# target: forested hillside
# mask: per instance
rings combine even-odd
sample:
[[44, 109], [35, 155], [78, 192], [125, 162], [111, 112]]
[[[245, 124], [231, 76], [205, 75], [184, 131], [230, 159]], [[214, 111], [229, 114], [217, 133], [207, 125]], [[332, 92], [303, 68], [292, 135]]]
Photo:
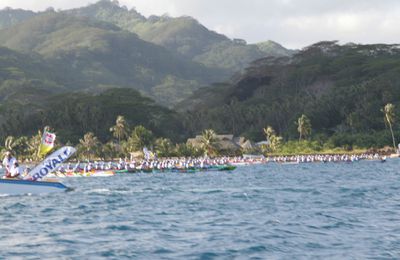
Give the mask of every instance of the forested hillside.
[[136, 91], [132, 89], [121, 89], [108, 90], [97, 95], [81, 93], [71, 92], [60, 94], [50, 94], [44, 91], [41, 92], [43, 95], [39, 102], [27, 102], [23, 103], [12, 100], [3, 101], [0, 107], [0, 133], [3, 138], [10, 135], [15, 136], [30, 135], [35, 134], [37, 130], [49, 125], [56, 130], [61, 142], [68, 142], [77, 143], [82, 136], [88, 132], [93, 132], [102, 141], [107, 141], [111, 138], [110, 127], [115, 123], [115, 119], [120, 115], [124, 116], [129, 124], [133, 126], [142, 125], [150, 129], [158, 136], [165, 136], [174, 140], [181, 140], [184, 134], [181, 124], [176, 113], [166, 108], [155, 104], [152, 100], [142, 96]]
[[[263, 137], [260, 128], [270, 125], [286, 138], [294, 139], [298, 137], [296, 122], [300, 115], [305, 114], [310, 118], [314, 135], [322, 134], [327, 136], [343, 134], [369, 134], [385, 130], [382, 109], [388, 102], [396, 105], [398, 112], [400, 105], [400, 49], [398, 45], [357, 45], [353, 44], [339, 45], [335, 42], [321, 42], [306, 48], [291, 58], [263, 59], [254, 62], [243, 75], [238, 75], [233, 82], [216, 85], [212, 88], [199, 90], [191, 98], [177, 106], [188, 115], [186, 122], [186, 126], [190, 133], [198, 132], [198, 129], [212, 128], [219, 132], [227, 132], [237, 134], [243, 134], [256, 139]], [[379, 142], [373, 135], [369, 135], [369, 140], [363, 140], [372, 144]], [[396, 130], [400, 129], [398, 124]]]

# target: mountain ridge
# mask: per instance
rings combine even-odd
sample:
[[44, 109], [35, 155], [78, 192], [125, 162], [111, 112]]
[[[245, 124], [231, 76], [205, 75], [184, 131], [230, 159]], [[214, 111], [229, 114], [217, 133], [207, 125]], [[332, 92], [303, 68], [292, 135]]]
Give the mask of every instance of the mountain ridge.
[[[163, 104], [169, 105], [177, 102], [189, 94], [191, 90], [226, 77], [226, 71], [212, 70], [200, 64], [193, 62], [171, 52], [162, 47], [142, 40], [135, 34], [124, 30], [112, 24], [85, 17], [78, 18], [62, 12], [46, 12], [19, 23], [9, 28], [0, 31], [0, 45], [19, 51], [39, 53], [52, 64], [56, 64], [79, 80], [74, 82], [77, 88], [86, 88], [100, 84], [135, 88], [150, 96], [155, 97]], [[164, 92], [165, 96], [156, 92], [161, 86], [169, 87], [169, 92]], [[190, 91], [183, 92], [179, 90], [186, 84]], [[176, 90], [166, 83], [177, 84]], [[187, 84], [189, 80], [192, 84]], [[173, 78], [174, 82], [169, 81]]]
[[[231, 40], [224, 35], [215, 32], [208, 29], [195, 19], [189, 16], [183, 16], [174, 18], [167, 16], [151, 16], [147, 19], [134, 9], [129, 10], [125, 7], [119, 6], [118, 2], [106, 0], [102, 0], [94, 4], [66, 11], [68, 13], [80, 16], [87, 16], [113, 23], [129, 31], [136, 33], [143, 39], [165, 47], [170, 50], [182, 54], [188, 58], [201, 63], [207, 66], [223, 69], [228, 69], [231, 73], [244, 68], [252, 61], [267, 55], [282, 56], [288, 56], [293, 53], [289, 50], [284, 53], [284, 49], [281, 45], [278, 52], [274, 52], [271, 47], [265, 54], [256, 44], [248, 44], [242, 39], [238, 45], [238, 40]], [[222, 50], [230, 55], [223, 54], [216, 58], [215, 55]]]
[[[133, 8], [129, 9], [124, 6], [120, 6], [117, 1], [101, 0], [97, 2], [86, 6], [73, 9], [60, 11], [70, 15], [88, 17], [98, 20], [114, 24], [123, 29], [136, 34], [142, 39], [164, 47], [193, 61], [202, 63], [202, 64], [211, 68], [216, 68], [229, 71], [231, 74], [248, 66], [251, 61], [270, 55], [275, 56], [290, 56], [294, 52], [286, 49], [280, 45], [272, 46], [267, 50], [258, 44], [247, 44], [244, 40], [236, 39], [232, 40], [222, 34], [217, 33], [207, 28], [194, 18], [189, 16], [172, 17], [166, 16], [158, 16], [152, 15], [147, 18], [142, 15]], [[15, 10], [13, 15], [13, 9], [4, 9], [0, 11], [0, 29], [12, 25], [16, 24], [41, 13], [33, 13], [27, 10], [25, 15], [18, 14], [23, 10]], [[7, 17], [11, 14], [18, 19], [13, 22], [7, 21], [2, 23], [2, 17]], [[54, 12], [54, 9], [50, 8], [46, 12]]]

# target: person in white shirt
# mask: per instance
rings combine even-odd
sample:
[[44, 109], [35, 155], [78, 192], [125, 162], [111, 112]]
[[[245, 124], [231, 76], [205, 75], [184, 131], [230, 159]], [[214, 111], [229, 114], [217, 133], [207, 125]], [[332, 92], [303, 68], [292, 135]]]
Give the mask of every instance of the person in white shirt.
[[5, 169], [5, 176], [7, 177], [11, 177], [10, 172], [11, 174], [11, 170], [14, 166], [14, 164], [16, 161], [15, 157], [13, 157], [10, 151], [7, 151], [3, 160], [2, 163]]
[[21, 170], [17, 161], [15, 161], [12, 168], [10, 170], [10, 174], [11, 178], [20, 178], [21, 176]]

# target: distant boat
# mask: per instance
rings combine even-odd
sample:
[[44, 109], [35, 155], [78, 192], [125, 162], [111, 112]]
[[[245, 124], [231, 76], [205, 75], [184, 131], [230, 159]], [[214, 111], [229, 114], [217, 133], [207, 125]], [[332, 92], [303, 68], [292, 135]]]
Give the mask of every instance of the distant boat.
[[47, 193], [64, 192], [70, 190], [67, 186], [59, 182], [49, 181], [31, 181], [27, 180], [9, 179], [0, 179], [0, 195], [13, 195], [36, 194], [42, 194]]

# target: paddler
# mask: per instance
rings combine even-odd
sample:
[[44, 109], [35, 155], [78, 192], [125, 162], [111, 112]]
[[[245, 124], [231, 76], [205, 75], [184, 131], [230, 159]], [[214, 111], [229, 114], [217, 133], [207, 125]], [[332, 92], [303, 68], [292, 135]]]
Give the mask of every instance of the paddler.
[[15, 157], [13, 157], [11, 151], [7, 151], [5, 154], [5, 156], [2, 162], [3, 166], [5, 169], [5, 177], [7, 178], [11, 178], [11, 169], [13, 168], [16, 161]]
[[21, 176], [21, 171], [19, 165], [17, 161], [15, 161], [11, 169], [10, 170], [10, 178], [20, 178]]

